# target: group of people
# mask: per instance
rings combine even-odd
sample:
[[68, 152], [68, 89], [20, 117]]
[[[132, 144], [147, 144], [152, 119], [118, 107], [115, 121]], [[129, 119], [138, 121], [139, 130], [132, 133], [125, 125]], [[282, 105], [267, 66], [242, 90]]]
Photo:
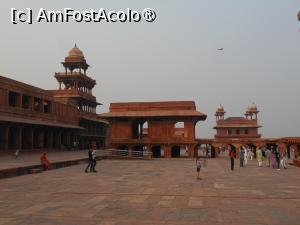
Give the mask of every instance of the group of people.
[[[279, 149], [272, 146], [271, 148], [266, 147], [262, 148], [257, 148], [256, 152], [255, 153], [257, 154], [254, 154], [254, 149], [249, 148], [244, 146], [241, 146], [239, 151], [240, 167], [243, 167], [247, 165], [249, 160], [254, 160], [252, 159], [256, 156], [257, 161], [259, 167], [262, 167], [264, 162], [267, 167], [272, 167], [274, 169], [280, 170], [281, 167], [285, 169], [287, 168], [288, 162], [288, 154], [286, 149], [283, 153], [280, 153]], [[234, 149], [229, 148], [229, 156], [231, 160], [231, 169], [233, 172], [234, 168], [234, 160], [236, 157], [236, 153]]]
[[288, 162], [288, 155], [287, 150], [281, 153], [280, 152], [278, 148], [275, 148], [271, 147], [271, 149], [267, 148], [263, 148], [263, 149], [258, 148], [256, 154], [257, 156], [258, 166], [261, 167], [263, 166], [264, 160], [267, 167], [271, 167], [274, 169], [280, 170], [281, 167], [285, 169], [287, 168]]

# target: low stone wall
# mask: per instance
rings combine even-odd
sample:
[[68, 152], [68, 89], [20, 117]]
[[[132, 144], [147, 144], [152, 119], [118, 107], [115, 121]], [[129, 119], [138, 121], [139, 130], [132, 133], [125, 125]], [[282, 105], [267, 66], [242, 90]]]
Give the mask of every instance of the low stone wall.
[[[39, 171], [43, 171], [43, 168], [41, 164], [37, 164], [35, 165], [20, 167], [12, 168], [1, 170], [0, 171], [0, 179], [4, 178], [8, 178], [18, 176], [29, 174], [36, 173]], [[66, 161], [56, 162], [51, 163], [51, 169], [57, 169], [61, 168], [68, 167], [75, 165], [83, 164], [88, 162], [88, 159], [84, 158], [85, 159], [78, 159]], [[101, 160], [106, 158], [108, 157], [102, 156], [98, 157], [97, 156], [97, 160]]]
[[[35, 165], [12, 168], [0, 170], [0, 179], [7, 178], [24, 175], [36, 173], [43, 172], [43, 168], [41, 164], [37, 164]], [[89, 162], [87, 158], [83, 158], [81, 159], [77, 159], [64, 161], [56, 162], [51, 162], [51, 169], [57, 169], [61, 168], [68, 167], [75, 165], [85, 164]], [[152, 158], [137, 158], [117, 156], [97, 156], [97, 161], [107, 159], [113, 159], [132, 160], [136, 159], [141, 160], [148, 160]]]
[[293, 164], [295, 166], [300, 167], [300, 159], [294, 159]]

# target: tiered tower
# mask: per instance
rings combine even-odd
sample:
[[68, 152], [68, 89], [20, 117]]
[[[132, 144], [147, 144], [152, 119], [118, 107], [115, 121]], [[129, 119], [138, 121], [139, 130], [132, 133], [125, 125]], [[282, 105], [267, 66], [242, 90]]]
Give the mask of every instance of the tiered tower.
[[96, 113], [96, 107], [101, 104], [96, 102], [96, 98], [92, 94], [92, 90], [96, 84], [96, 81], [88, 76], [87, 76], [86, 72], [89, 66], [87, 63], [83, 53], [76, 45], [69, 51], [68, 55], [62, 63], [65, 69], [65, 72], [59, 73], [55, 73], [55, 77], [59, 84], [59, 91], [55, 91], [55, 96], [58, 100], [62, 102], [71, 104], [75, 104], [80, 111], [90, 113]]
[[216, 114], [215, 112], [216, 121], [222, 120], [226, 119], [224, 117], [226, 112], [225, 111], [223, 106], [222, 105], [221, 103], [220, 105], [217, 109]]
[[62, 63], [65, 69], [65, 72], [55, 73], [55, 77], [59, 84], [58, 90], [51, 91], [56, 101], [69, 105], [75, 106], [78, 111], [78, 125], [83, 128], [80, 132], [78, 141], [81, 148], [87, 148], [95, 144], [99, 147], [104, 146], [106, 129], [108, 122], [100, 119], [96, 112], [96, 107], [101, 104], [96, 101], [96, 97], [92, 95], [92, 90], [96, 84], [96, 81], [87, 75], [87, 70], [89, 67], [82, 51], [76, 45], [69, 51], [68, 55]]

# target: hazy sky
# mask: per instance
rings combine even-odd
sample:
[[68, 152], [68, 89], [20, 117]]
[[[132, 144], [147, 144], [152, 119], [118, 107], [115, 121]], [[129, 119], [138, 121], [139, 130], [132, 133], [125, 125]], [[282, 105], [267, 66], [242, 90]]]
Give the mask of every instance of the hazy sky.
[[[64, 71], [61, 63], [75, 42], [84, 53], [88, 62], [91, 66], [87, 73], [98, 81], [93, 93], [103, 105], [97, 112], [108, 112], [109, 102], [141, 101], [195, 100], [198, 110], [208, 115], [207, 121], [197, 124], [198, 137], [212, 137], [215, 131], [211, 129], [215, 124], [214, 112], [219, 104], [223, 104], [228, 116], [241, 116], [253, 101], [257, 104], [261, 112], [259, 118], [263, 127], [260, 131], [264, 137], [300, 136], [300, 24], [296, 16], [300, 8], [299, 0], [190, 0], [186, 1], [168, 0], [147, 1], [137, 0], [128, 1], [94, 0], [79, 1], [69, 0], [62, 1], [54, 0], [45, 2], [38, 0], [1, 1], [0, 14], [0, 47], [1, 51], [0, 66], [0, 75], [24, 82], [46, 89], [54, 89], [58, 86], [53, 76], [55, 72]], [[23, 24], [13, 25], [10, 21], [10, 8], [24, 9], [28, 7], [36, 10], [42, 8], [49, 10], [62, 10], [66, 7], [80, 10], [104, 8], [108, 10], [141, 10], [148, 7], [156, 10], [157, 18], [154, 23], [70, 23], [58, 24], [36, 23], [32, 25]], [[216, 50], [224, 47], [224, 51]]]

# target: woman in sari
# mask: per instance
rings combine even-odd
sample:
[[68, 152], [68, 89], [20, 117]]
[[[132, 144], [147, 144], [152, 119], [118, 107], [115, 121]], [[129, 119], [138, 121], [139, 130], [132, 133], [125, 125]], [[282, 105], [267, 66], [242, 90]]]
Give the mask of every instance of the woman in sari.
[[262, 151], [259, 147], [256, 152], [256, 156], [258, 161], [258, 166], [261, 167], [262, 166], [263, 158], [263, 156]]

